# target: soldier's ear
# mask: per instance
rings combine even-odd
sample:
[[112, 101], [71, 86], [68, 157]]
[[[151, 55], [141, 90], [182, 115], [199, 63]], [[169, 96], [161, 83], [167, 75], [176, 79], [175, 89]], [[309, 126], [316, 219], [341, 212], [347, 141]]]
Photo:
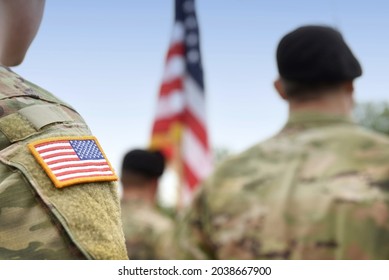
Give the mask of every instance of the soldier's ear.
[[354, 90], [353, 81], [347, 81], [342, 84], [344, 85], [342, 85], [346, 93], [347, 92], [349, 94], [353, 94]]
[[274, 82], [274, 84], [273, 82], [275, 88], [279, 95], [283, 100], [288, 100], [288, 97], [285, 91], [285, 88], [283, 84], [281, 79], [279, 78], [277, 78]]

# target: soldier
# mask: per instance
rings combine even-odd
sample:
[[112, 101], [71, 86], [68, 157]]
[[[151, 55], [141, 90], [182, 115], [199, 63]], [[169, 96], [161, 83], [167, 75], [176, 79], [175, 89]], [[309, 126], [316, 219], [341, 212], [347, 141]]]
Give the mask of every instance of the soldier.
[[277, 62], [280, 77], [274, 83], [276, 90], [289, 105], [289, 118], [285, 126], [278, 134], [223, 163], [200, 189], [178, 232], [179, 242], [183, 258], [250, 259], [389, 259], [389, 138], [359, 127], [350, 118], [353, 107], [353, 81], [362, 74], [361, 66], [338, 31], [325, 26], [304, 26], [288, 34], [280, 41], [277, 51]]
[[27, 81], [6, 67], [20, 64], [37, 31], [43, 14], [44, 0], [0, 0], [0, 259], [127, 259], [120, 217], [120, 210], [116, 184], [116, 176], [97, 141], [93, 136], [82, 118], [72, 107], [41, 88]]
[[165, 164], [163, 155], [159, 152], [154, 152], [142, 150], [132, 150], [126, 154], [123, 160], [121, 180], [123, 188], [122, 209], [122, 220], [128, 255], [130, 259], [145, 260], [169, 258], [168, 251], [169, 237], [171, 236], [172, 222], [169, 218], [161, 213], [156, 206], [156, 197], [159, 177], [163, 174]]

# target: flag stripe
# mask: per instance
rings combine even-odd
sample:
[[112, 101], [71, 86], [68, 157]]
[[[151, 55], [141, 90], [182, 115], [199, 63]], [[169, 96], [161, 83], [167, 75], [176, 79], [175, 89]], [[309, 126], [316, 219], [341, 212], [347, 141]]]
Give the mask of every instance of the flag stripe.
[[160, 91], [160, 98], [164, 96], [167, 96], [176, 91], [182, 91], [183, 89], [183, 84], [181, 76], [176, 78], [162, 84]]
[[166, 60], [168, 61], [169, 60], [173, 57], [176, 56], [183, 56], [185, 52], [185, 48], [183, 43], [182, 45], [182, 42], [175, 42], [171, 47], [168, 52]]
[[65, 149], [69, 149], [73, 148], [69, 145], [71, 144], [64, 145], [66, 144], [59, 144], [55, 145], [46, 145], [36, 149], [40, 154], [49, 153], [47, 152], [57, 151], [61, 149], [67, 150]]
[[83, 163], [85, 162], [83, 160], [75, 159], [72, 160], [67, 160], [63, 162], [64, 164], [65, 165], [54, 167], [55, 168], [51, 167], [58, 164], [48, 164], [49, 167], [53, 170], [57, 170], [70, 167], [71, 168], [83, 168], [86, 166], [99, 167], [104, 166], [108, 166], [107, 162], [98, 162], [95, 160], [93, 160], [88, 163]]
[[199, 138], [195, 136], [189, 128], [184, 130], [183, 136], [182, 157], [187, 166], [191, 168], [193, 173], [199, 178], [204, 178], [208, 176], [211, 170], [211, 160], [209, 150], [203, 146]]
[[186, 77], [185, 81], [186, 93], [186, 102], [188, 108], [192, 113], [195, 118], [199, 120], [197, 121], [205, 126], [206, 122], [206, 112], [204, 95], [201, 90], [199, 86], [197, 86], [191, 77]]
[[208, 141], [206, 128], [199, 121], [192, 113], [187, 107], [184, 114], [185, 121], [187, 125], [192, 131], [205, 148], [208, 149]]
[[160, 119], [156, 120], [153, 127], [153, 134], [165, 133], [170, 131], [171, 126], [175, 123], [181, 123], [182, 118], [181, 114], [177, 114], [177, 115], [169, 117], [170, 118]]
[[185, 62], [182, 56], [179, 55], [175, 55], [168, 60], [166, 65], [163, 80], [165, 82], [169, 82], [180, 77], [182, 77], [185, 71]]
[[51, 143], [52, 142], [46, 143], [38, 144], [35, 148], [39, 153], [42, 149], [54, 147], [67, 147], [71, 146], [68, 141], [57, 141], [59, 142]]
[[56, 150], [47, 151], [47, 149], [43, 150], [46, 152], [42, 152], [40, 153], [43, 158], [48, 158], [60, 155], [67, 155], [74, 154], [75, 156], [75, 153], [73, 149], [63, 148], [64, 149], [52, 148]]
[[172, 116], [180, 114], [183, 110], [184, 104], [184, 97], [182, 91], [172, 91], [170, 95], [165, 96], [161, 97], [158, 103], [156, 111], [156, 119], [161, 119], [168, 118]]
[[189, 188], [191, 190], [195, 187], [199, 180], [199, 176], [198, 178], [193, 172], [193, 169], [188, 166], [187, 162], [183, 162], [183, 166], [184, 178], [186, 184]]
[[180, 22], [175, 22], [174, 26], [173, 24], [173, 29], [171, 39], [171, 45], [173, 45], [177, 43], [182, 43], [184, 39], [185, 29], [182, 23]]
[[65, 181], [67, 180], [81, 178], [93, 176], [102, 176], [113, 175], [113, 172], [111, 171], [96, 171], [94, 172], [83, 172], [70, 174], [68, 175], [60, 176], [56, 177], [61, 181]]
[[62, 176], [72, 174], [74, 174], [76, 170], [77, 172], [78, 173], [83, 172], [81, 173], [88, 172], [93, 172], [110, 171], [109, 165], [108, 167], [107, 165], [104, 167], [94, 167], [96, 168], [88, 167], [70, 168], [65, 168], [62, 170], [57, 171], [53, 171], [54, 174], [59, 177]]
[[72, 161], [74, 162], [68, 161], [58, 163], [50, 164], [49, 165], [50, 167], [53, 171], [62, 169], [68, 167], [84, 167], [89, 166], [92, 164], [95, 166], [104, 166], [106, 165], [106, 161], [104, 160], [83, 160], [81, 164], [80, 161]]
[[76, 155], [66, 155], [62, 156], [59, 156], [48, 159], [43, 159], [45, 163], [50, 164], [52, 164], [66, 161], [67, 160], [78, 159], [78, 156]]

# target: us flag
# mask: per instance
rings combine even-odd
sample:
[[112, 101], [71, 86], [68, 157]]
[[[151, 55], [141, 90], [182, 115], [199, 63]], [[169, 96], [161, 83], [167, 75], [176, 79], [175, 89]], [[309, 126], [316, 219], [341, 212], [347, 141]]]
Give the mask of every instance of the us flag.
[[30, 150], [36, 159], [46, 172], [56, 187], [60, 188], [81, 183], [101, 181], [112, 181], [117, 179], [117, 178], [110, 164], [95, 137], [83, 137], [79, 138], [75, 137], [62, 137], [40, 140], [29, 145]]
[[192, 192], [211, 171], [211, 156], [207, 132], [204, 85], [200, 48], [200, 36], [194, 0], [175, 0], [175, 19], [171, 41], [167, 56], [162, 84], [160, 88], [155, 119], [152, 130], [151, 148], [161, 150], [169, 160], [178, 164], [178, 171], [182, 176], [183, 190], [181, 199], [186, 203], [190, 200]]

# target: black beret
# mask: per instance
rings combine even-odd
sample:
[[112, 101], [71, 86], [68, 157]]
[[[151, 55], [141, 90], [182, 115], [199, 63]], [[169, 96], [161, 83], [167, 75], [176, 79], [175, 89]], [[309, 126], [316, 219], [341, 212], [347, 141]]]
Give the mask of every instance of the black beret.
[[127, 153], [124, 157], [122, 165], [122, 171], [132, 172], [147, 177], [156, 178], [160, 177], [163, 173], [165, 166], [165, 161], [164, 157], [161, 152], [157, 151], [148, 151], [139, 149], [135, 149]]
[[351, 80], [362, 75], [362, 70], [361, 66], [339, 32], [331, 27], [321, 26], [303, 26], [289, 33], [282, 38], [277, 49], [277, 63], [280, 76], [286, 80], [311, 83], [327, 82], [332, 83]]

